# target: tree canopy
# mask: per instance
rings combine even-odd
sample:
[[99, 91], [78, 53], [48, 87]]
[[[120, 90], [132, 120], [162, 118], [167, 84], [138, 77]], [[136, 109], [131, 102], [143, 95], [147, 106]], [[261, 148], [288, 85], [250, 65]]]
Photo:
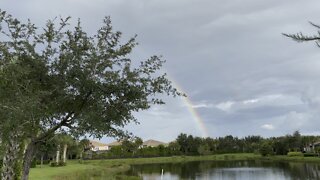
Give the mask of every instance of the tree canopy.
[[6, 139], [15, 139], [20, 143], [20, 139], [27, 139], [28, 147], [26, 151], [25, 158], [33, 154], [34, 148], [37, 144], [53, 136], [56, 131], [64, 131], [75, 136], [92, 135], [99, 138], [105, 135], [110, 136], [121, 136], [126, 134], [120, 129], [130, 122], [137, 122], [132, 113], [147, 109], [153, 104], [160, 104], [164, 103], [156, 94], [181, 95], [171, 84], [166, 75], [159, 72], [164, 62], [159, 56], [152, 56], [148, 59], [143, 61], [135, 61], [130, 59], [129, 55], [137, 44], [136, 36], [123, 43], [121, 31], [113, 31], [110, 17], [105, 17], [101, 26], [93, 36], [84, 31], [79, 20], [73, 29], [69, 23], [71, 17], [49, 20], [44, 28], [39, 28], [29, 20], [25, 24], [0, 9], [0, 29], [1, 33], [0, 50], [0, 126], [1, 138], [5, 144]]
[[[21, 126], [27, 127], [29, 125], [39, 128], [41, 132], [54, 131], [64, 126], [71, 132], [77, 135], [92, 134], [98, 137], [102, 135], [117, 135], [118, 131], [117, 127], [122, 127], [131, 121], [136, 121], [131, 112], [147, 109], [153, 104], [164, 103], [154, 96], [159, 93], [165, 93], [175, 95], [180, 94], [171, 85], [165, 74], [161, 75], [157, 72], [164, 62], [158, 56], [154, 56], [135, 67], [133, 62], [128, 56], [137, 44], [135, 37], [130, 39], [125, 44], [120, 44], [121, 32], [113, 31], [110, 18], [106, 16], [101, 27], [94, 36], [90, 36], [82, 29], [80, 19], [72, 31], [68, 23], [69, 18], [61, 19], [57, 26], [56, 20], [49, 20], [41, 34], [38, 28], [29, 22], [25, 25], [4, 11], [0, 11], [1, 28], [2, 36], [6, 36], [6, 41], [0, 41], [0, 61], [1, 109], [3, 119], [22, 120]], [[9, 126], [14, 124], [9, 122]]]

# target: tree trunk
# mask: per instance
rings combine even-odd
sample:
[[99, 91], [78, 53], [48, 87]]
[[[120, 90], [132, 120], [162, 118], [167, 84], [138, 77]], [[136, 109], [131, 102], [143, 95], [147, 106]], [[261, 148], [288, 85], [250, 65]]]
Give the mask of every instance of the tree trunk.
[[28, 180], [29, 173], [30, 169], [34, 154], [35, 154], [36, 146], [37, 145], [33, 142], [30, 142], [27, 147], [24, 155], [23, 164], [23, 169], [22, 176], [21, 180]]
[[19, 157], [20, 147], [20, 145], [17, 139], [16, 135], [10, 135], [10, 136], [7, 146], [6, 144], [6, 149], [5, 154], [3, 158], [3, 163], [1, 175], [1, 179], [4, 180], [14, 180], [17, 175], [15, 171], [15, 167]]
[[80, 160], [83, 160], [83, 152], [81, 151], [79, 155]]
[[63, 148], [63, 163], [66, 163], [66, 159], [67, 149], [68, 145], [66, 143]]
[[58, 145], [56, 155], [56, 162], [58, 165], [60, 158], [60, 145]]
[[42, 168], [43, 164], [43, 162], [44, 154], [41, 154], [41, 159], [40, 168]]

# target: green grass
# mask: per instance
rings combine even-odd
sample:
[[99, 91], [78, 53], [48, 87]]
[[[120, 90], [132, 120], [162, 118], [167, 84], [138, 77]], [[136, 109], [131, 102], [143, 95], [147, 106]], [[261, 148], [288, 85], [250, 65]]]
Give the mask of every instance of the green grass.
[[320, 158], [318, 157], [308, 157], [292, 156], [293, 157], [282, 155], [279, 155], [275, 156], [261, 157], [260, 159], [264, 160], [281, 161], [299, 162], [305, 162], [312, 163], [312, 162], [316, 163], [320, 163]]
[[38, 165], [36, 168], [31, 168], [30, 179], [40, 180], [41, 179], [55, 179], [52, 177], [59, 175], [69, 174], [70, 173], [80, 171], [89, 171], [92, 169], [94, 169], [94, 166], [90, 164], [81, 164], [76, 161], [68, 161], [68, 162], [67, 166], [61, 167], [50, 167], [49, 165], [45, 165], [40, 168]]
[[236, 154], [225, 154], [202, 156], [178, 156], [168, 157], [146, 158], [119, 159], [107, 160], [91, 160], [85, 161], [81, 164], [77, 161], [68, 161], [67, 166], [61, 167], [50, 167], [47, 165], [41, 168], [39, 167], [31, 169], [30, 178], [32, 180], [41, 180], [45, 179], [52, 180], [84, 180], [89, 179], [93, 180], [108, 179], [112, 180], [115, 179], [119, 180], [124, 179], [134, 180], [141, 179], [138, 177], [129, 177], [125, 175], [121, 174], [129, 169], [131, 164], [170, 163], [174, 163], [194, 161], [223, 161], [246, 160], [254, 160], [256, 159], [272, 161], [284, 161], [307, 162], [320, 162], [320, 157], [297, 157], [279, 156], [275, 156], [261, 157], [260, 155], [248, 153], [238, 153]]

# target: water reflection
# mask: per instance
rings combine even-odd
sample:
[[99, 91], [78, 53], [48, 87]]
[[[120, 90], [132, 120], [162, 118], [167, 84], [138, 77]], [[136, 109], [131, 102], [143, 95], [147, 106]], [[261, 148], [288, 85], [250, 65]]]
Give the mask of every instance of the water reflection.
[[182, 163], [149, 164], [139, 165], [134, 165], [128, 173], [131, 175], [135, 175], [143, 177], [143, 179], [152, 180], [160, 180], [161, 176], [161, 169], [164, 169], [163, 179], [191, 179], [200, 180], [204, 179], [241, 180], [288, 180], [307, 180], [320, 179], [320, 164], [314, 163], [286, 162], [262, 161], [257, 160], [253, 161], [202, 161]]

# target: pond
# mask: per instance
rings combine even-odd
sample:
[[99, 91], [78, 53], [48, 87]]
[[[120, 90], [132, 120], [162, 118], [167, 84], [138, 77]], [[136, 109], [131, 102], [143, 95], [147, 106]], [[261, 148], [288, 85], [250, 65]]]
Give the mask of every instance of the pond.
[[[146, 180], [176, 180], [180, 179], [191, 180], [207, 180], [211, 179], [218, 180], [307, 180], [320, 179], [320, 164], [314, 163], [288, 162], [267, 161], [255, 160], [248, 161], [200, 161], [180, 163], [151, 164], [133, 165], [128, 173], [130, 175], [139, 176]], [[163, 176], [162, 174], [163, 169]]]

